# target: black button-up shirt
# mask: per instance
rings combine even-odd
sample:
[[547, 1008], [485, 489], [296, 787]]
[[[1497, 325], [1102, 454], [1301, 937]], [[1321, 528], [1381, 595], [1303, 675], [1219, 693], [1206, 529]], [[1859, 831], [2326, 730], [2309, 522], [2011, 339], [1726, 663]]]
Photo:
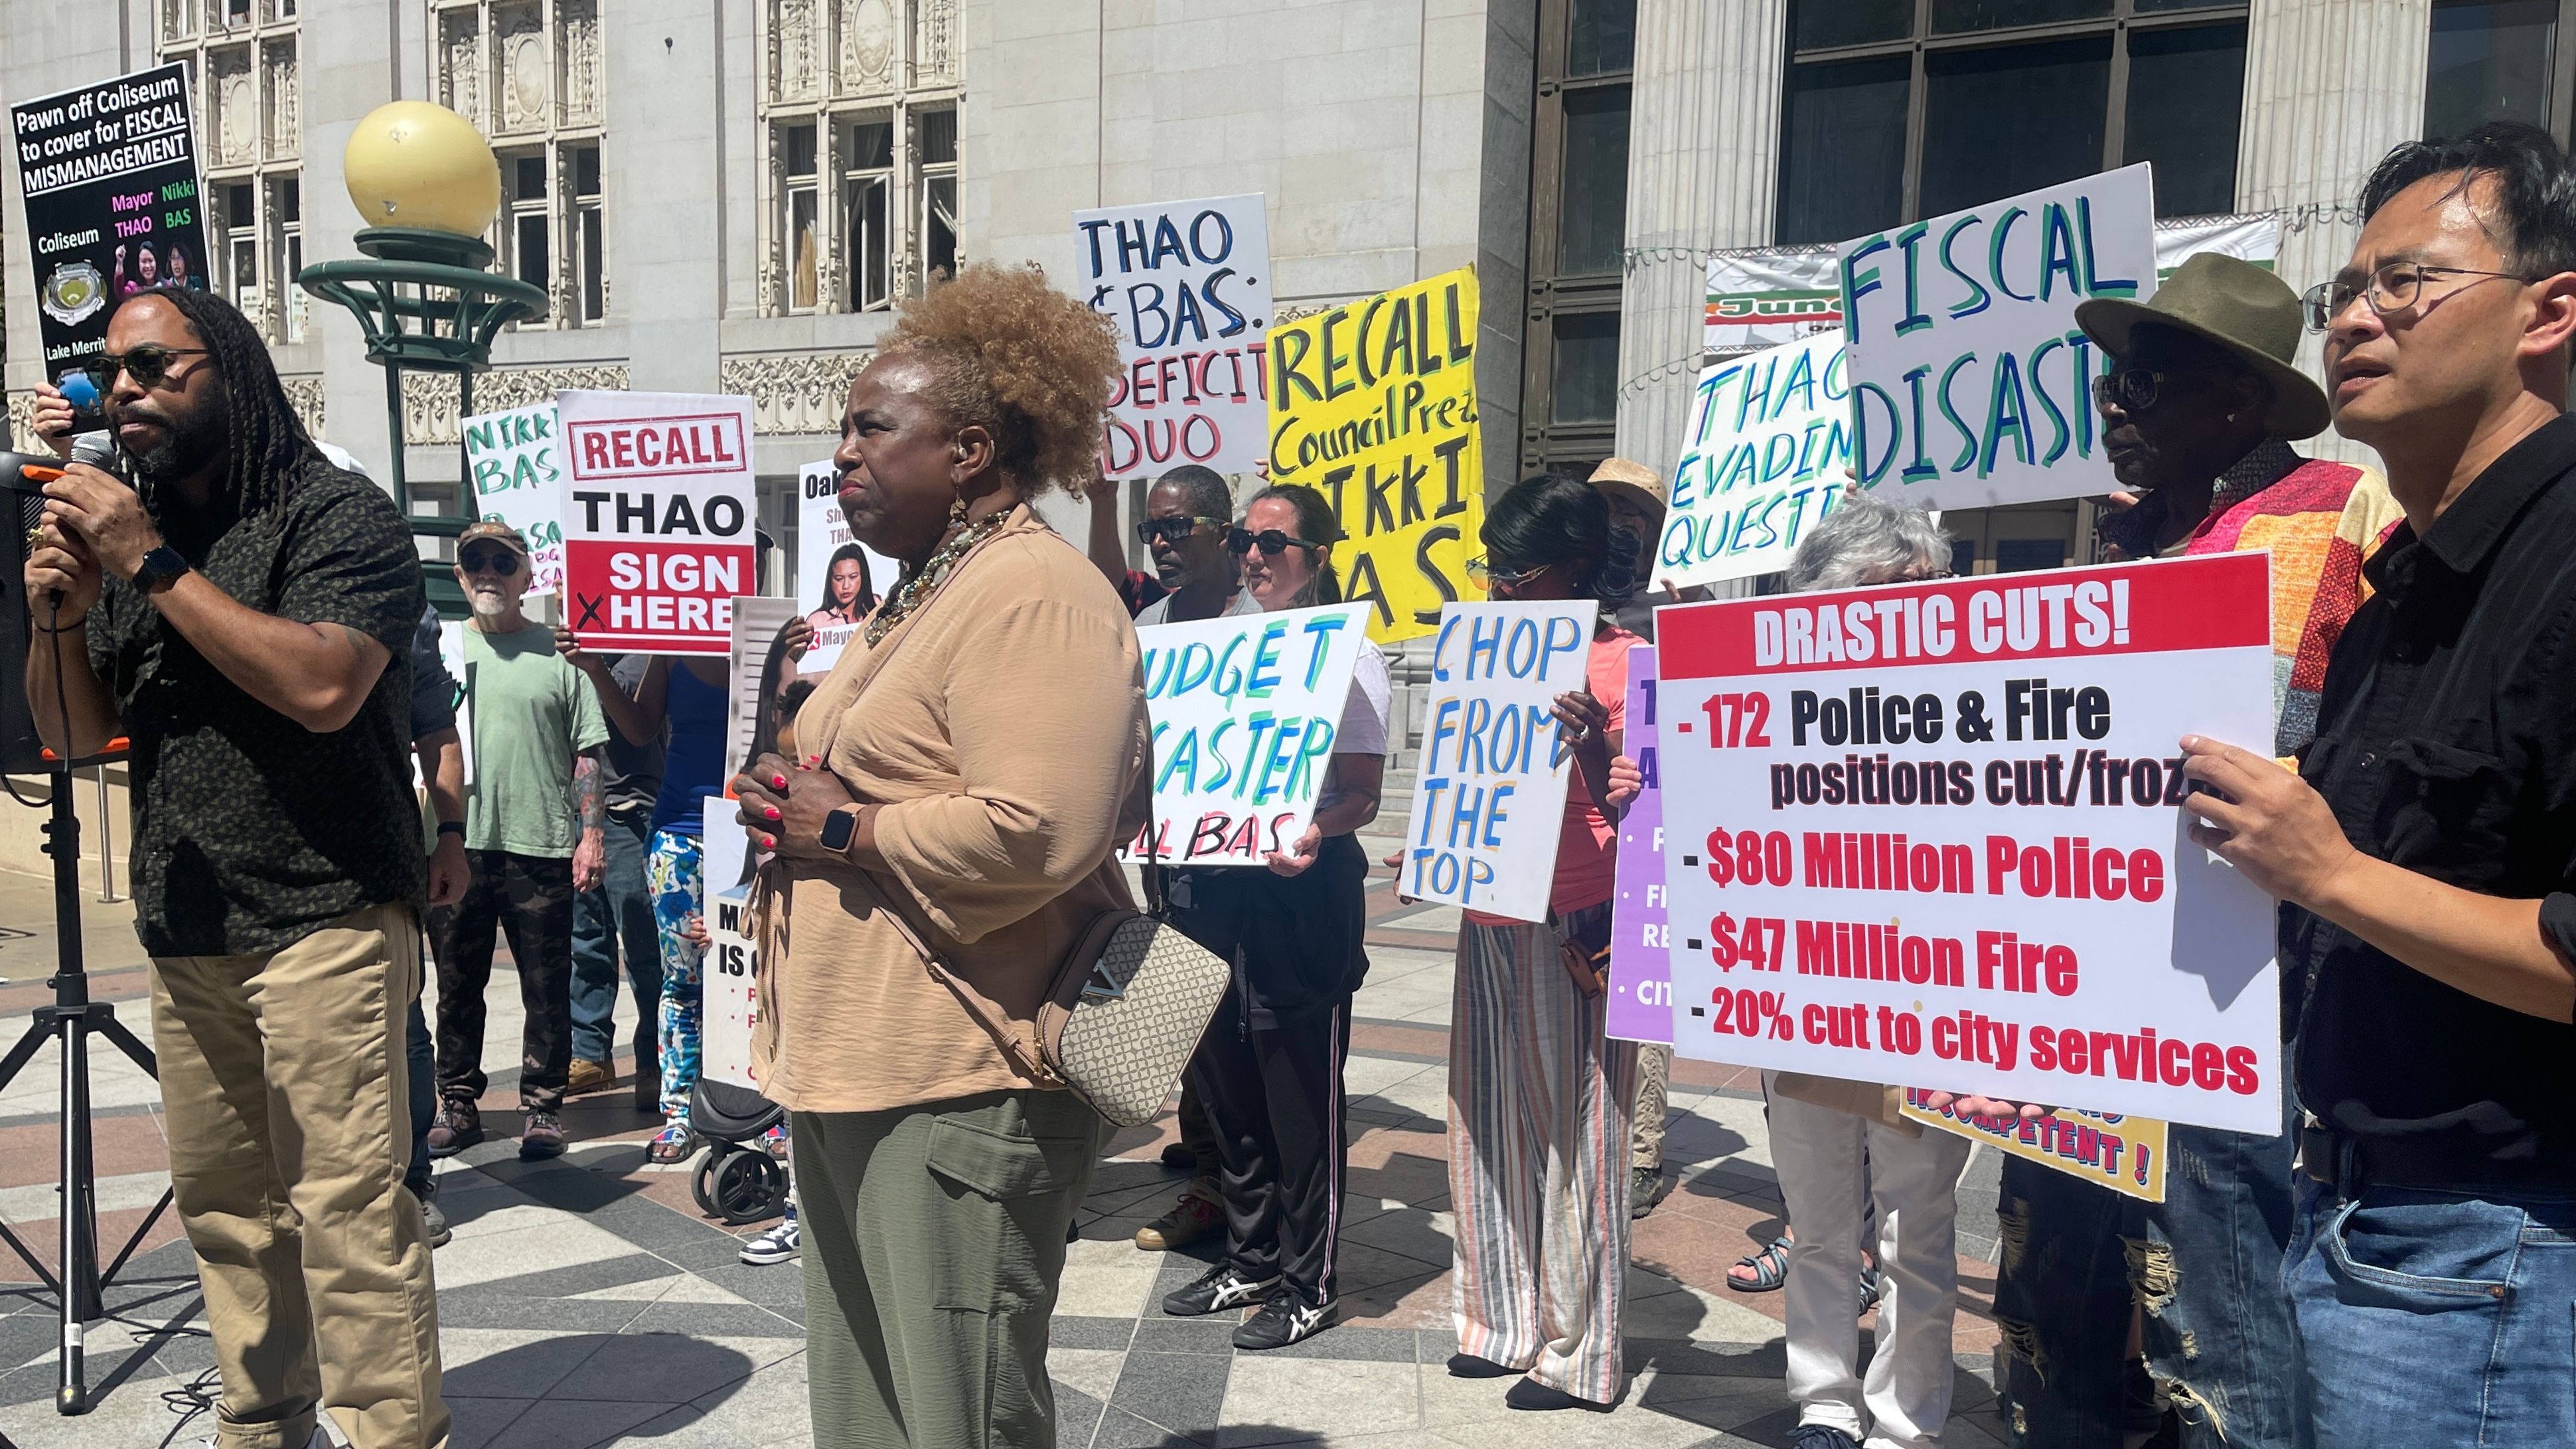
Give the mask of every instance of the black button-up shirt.
[[[2361, 852], [2470, 892], [2544, 902], [2543, 927], [2564, 953], [2576, 944], [2576, 742], [2576, 419], [2561, 416], [2517, 444], [2467, 487], [2421, 539], [2402, 523], [2364, 571], [2377, 593], [2354, 613], [2330, 659], [2317, 734], [2301, 768]], [[2576, 1183], [2576, 1027], [2486, 1002], [2414, 970], [2336, 926], [2295, 907], [2283, 910], [2284, 1021], [2295, 1023], [2296, 1082], [2303, 1105], [2341, 1132], [2457, 1162], [2465, 1184], [2489, 1164], [2503, 1181], [2557, 1173]]]

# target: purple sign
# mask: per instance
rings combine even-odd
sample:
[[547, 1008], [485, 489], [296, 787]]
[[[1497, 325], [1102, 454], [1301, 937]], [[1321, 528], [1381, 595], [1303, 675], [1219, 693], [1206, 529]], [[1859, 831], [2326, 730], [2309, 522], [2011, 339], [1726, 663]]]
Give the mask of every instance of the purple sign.
[[1673, 1042], [1667, 933], [1663, 822], [1657, 754], [1656, 703], [1657, 685], [1656, 652], [1651, 646], [1636, 646], [1628, 653], [1623, 752], [1638, 763], [1644, 779], [1643, 789], [1619, 823], [1606, 1034], [1615, 1039], [1666, 1044]]

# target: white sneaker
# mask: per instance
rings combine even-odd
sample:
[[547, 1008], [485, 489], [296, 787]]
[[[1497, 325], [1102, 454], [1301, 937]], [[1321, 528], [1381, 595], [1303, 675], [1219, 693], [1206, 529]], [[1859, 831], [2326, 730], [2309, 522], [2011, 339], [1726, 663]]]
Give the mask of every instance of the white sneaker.
[[782, 1222], [745, 1242], [737, 1255], [742, 1263], [753, 1265], [774, 1265], [794, 1259], [799, 1255], [801, 1238], [797, 1219], [792, 1208]]

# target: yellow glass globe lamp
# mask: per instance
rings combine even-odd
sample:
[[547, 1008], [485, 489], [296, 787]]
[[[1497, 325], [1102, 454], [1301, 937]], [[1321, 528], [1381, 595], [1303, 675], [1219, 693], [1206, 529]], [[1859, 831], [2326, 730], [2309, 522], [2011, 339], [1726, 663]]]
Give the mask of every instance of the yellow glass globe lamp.
[[343, 154], [347, 192], [367, 227], [434, 231], [478, 239], [489, 226], [502, 200], [498, 163], [487, 141], [470, 122], [452, 110], [426, 101], [404, 100], [382, 105], [357, 122]]

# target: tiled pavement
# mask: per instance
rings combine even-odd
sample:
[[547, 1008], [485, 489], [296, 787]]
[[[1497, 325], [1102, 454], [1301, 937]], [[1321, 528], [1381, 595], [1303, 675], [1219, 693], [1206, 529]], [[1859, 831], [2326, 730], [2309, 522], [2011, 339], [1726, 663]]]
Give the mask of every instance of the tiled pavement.
[[[1397, 907], [1381, 885], [1372, 897], [1371, 978], [1359, 1001], [1347, 1084], [1353, 1133], [1341, 1266], [1351, 1312], [1344, 1325], [1292, 1350], [1255, 1356], [1230, 1349], [1227, 1323], [1165, 1319], [1156, 1301], [1202, 1262], [1137, 1252], [1129, 1236], [1164, 1207], [1180, 1182], [1154, 1162], [1170, 1125], [1122, 1133], [1099, 1168], [1064, 1279], [1051, 1356], [1066, 1446], [1333, 1444], [1370, 1445], [1783, 1445], [1794, 1420], [1781, 1389], [1780, 1299], [1727, 1291], [1724, 1267], [1777, 1230], [1778, 1204], [1758, 1097], [1740, 1070], [1678, 1063], [1666, 1168], [1681, 1184], [1636, 1230], [1627, 1309], [1630, 1386], [1610, 1416], [1510, 1413], [1497, 1383], [1451, 1380], [1440, 1366], [1455, 1347], [1446, 1304], [1450, 1235], [1443, 1133], [1452, 911]], [[800, 1269], [741, 1266], [737, 1235], [700, 1216], [680, 1170], [645, 1164], [641, 1142], [652, 1126], [617, 1090], [576, 1102], [566, 1116], [574, 1147], [562, 1161], [528, 1165], [501, 1136], [441, 1165], [441, 1196], [458, 1236], [438, 1253], [441, 1327], [457, 1449], [807, 1444]], [[77, 1420], [52, 1413], [54, 1323], [13, 1256], [0, 1251], [0, 1439], [30, 1449], [162, 1446], [209, 1432], [209, 1413], [182, 1421], [211, 1369], [188, 1251], [165, 1220], [109, 1298], [116, 1317], [88, 1334], [96, 1411]], [[120, 1060], [96, 1066], [103, 1237], [118, 1245], [168, 1181], [155, 1088]], [[55, 1070], [49, 1050], [0, 1096], [0, 1218], [49, 1261], [54, 1240]], [[1964, 1306], [1956, 1339], [1958, 1408], [1945, 1443], [1977, 1449], [2001, 1439], [1988, 1388], [1994, 1158], [1982, 1148], [1962, 1192]], [[0, 875], [0, 1049], [20, 1031], [53, 961], [46, 883]], [[141, 1030], [143, 976], [124, 907], [91, 906], [85, 928], [97, 991]], [[491, 990], [488, 1058], [505, 1061], [519, 1029], [517, 991], [504, 972]], [[485, 1105], [492, 1132], [514, 1130], [513, 1074], [501, 1074]]]

